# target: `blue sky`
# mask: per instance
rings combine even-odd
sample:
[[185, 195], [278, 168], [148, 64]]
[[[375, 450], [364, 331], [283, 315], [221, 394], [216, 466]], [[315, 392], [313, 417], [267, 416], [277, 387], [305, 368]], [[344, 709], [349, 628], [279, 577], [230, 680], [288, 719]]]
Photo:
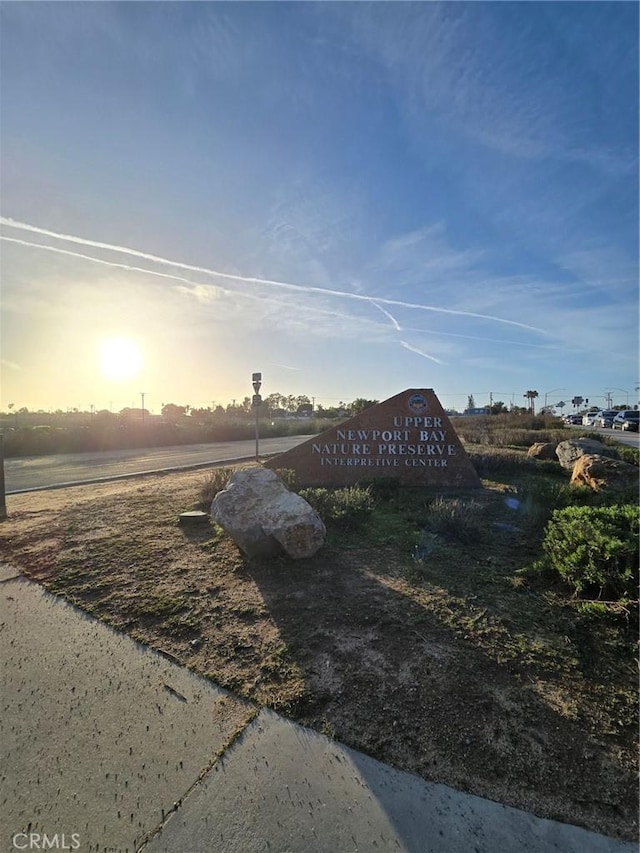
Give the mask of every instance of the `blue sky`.
[[[1, 5], [2, 407], [79, 408], [138, 405], [143, 390], [147, 407], [157, 411], [163, 402], [205, 405], [249, 396], [253, 371], [263, 372], [263, 393], [306, 394], [327, 406], [359, 397], [384, 399], [408, 387], [433, 387], [444, 405], [463, 409], [471, 393], [479, 406], [492, 398], [520, 404], [530, 388], [553, 403], [580, 394], [601, 405], [610, 389], [617, 404], [638, 402], [638, 5], [624, 2], [420, 3], [108, 3], [6, 2]], [[99, 354], [110, 339], [127, 339], [141, 357], [110, 371]]]

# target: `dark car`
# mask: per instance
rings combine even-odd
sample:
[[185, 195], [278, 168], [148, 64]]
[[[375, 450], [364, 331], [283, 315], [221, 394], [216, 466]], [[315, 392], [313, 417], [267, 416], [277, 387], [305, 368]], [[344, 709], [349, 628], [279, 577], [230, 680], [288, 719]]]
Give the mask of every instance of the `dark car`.
[[579, 425], [582, 421], [582, 417], [576, 414], [569, 414], [564, 416], [563, 420], [565, 424], [570, 425]]
[[595, 422], [595, 425], [604, 428], [611, 428], [614, 417], [619, 413], [615, 410], [604, 410], [600, 412]]
[[624, 410], [617, 413], [614, 418], [611, 426], [613, 430], [618, 429], [630, 431], [638, 431], [639, 419], [640, 412], [634, 410]]

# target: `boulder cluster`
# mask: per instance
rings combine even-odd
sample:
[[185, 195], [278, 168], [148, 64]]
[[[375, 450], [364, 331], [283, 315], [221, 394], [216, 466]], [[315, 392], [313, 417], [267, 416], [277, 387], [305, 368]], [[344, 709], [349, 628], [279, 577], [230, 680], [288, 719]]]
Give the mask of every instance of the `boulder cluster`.
[[528, 456], [543, 460], [557, 459], [562, 467], [571, 471], [571, 484], [588, 486], [595, 491], [608, 490], [623, 490], [638, 484], [639, 473], [637, 467], [618, 459], [615, 449], [592, 439], [576, 438], [557, 443], [536, 443], [529, 448]]

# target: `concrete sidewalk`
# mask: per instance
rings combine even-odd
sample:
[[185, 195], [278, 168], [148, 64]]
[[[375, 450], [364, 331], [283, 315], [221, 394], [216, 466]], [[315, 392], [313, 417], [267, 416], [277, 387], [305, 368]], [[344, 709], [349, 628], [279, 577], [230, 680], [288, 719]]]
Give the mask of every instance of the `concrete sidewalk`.
[[400, 772], [327, 738], [242, 701], [91, 618], [5, 567], [0, 573], [0, 633], [3, 638], [0, 743], [3, 791], [0, 809], [2, 851], [44, 849], [160, 853], [333, 853], [387, 851], [411, 853], [631, 853], [637, 846], [535, 816]]

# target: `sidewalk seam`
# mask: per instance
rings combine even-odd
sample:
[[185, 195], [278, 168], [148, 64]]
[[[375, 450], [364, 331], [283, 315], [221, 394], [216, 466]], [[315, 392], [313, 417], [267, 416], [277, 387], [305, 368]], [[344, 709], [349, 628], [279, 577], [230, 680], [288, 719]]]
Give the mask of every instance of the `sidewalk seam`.
[[225, 744], [217, 750], [210, 762], [201, 771], [199, 775], [179, 799], [175, 801], [169, 811], [162, 810], [162, 820], [154, 829], [150, 830], [142, 841], [135, 849], [135, 853], [142, 853], [151, 841], [158, 836], [167, 823], [180, 808], [188, 797], [201, 783], [228, 751], [245, 733], [257, 718], [263, 709], [255, 705], [248, 715], [246, 721], [237, 728], [230, 736]]

